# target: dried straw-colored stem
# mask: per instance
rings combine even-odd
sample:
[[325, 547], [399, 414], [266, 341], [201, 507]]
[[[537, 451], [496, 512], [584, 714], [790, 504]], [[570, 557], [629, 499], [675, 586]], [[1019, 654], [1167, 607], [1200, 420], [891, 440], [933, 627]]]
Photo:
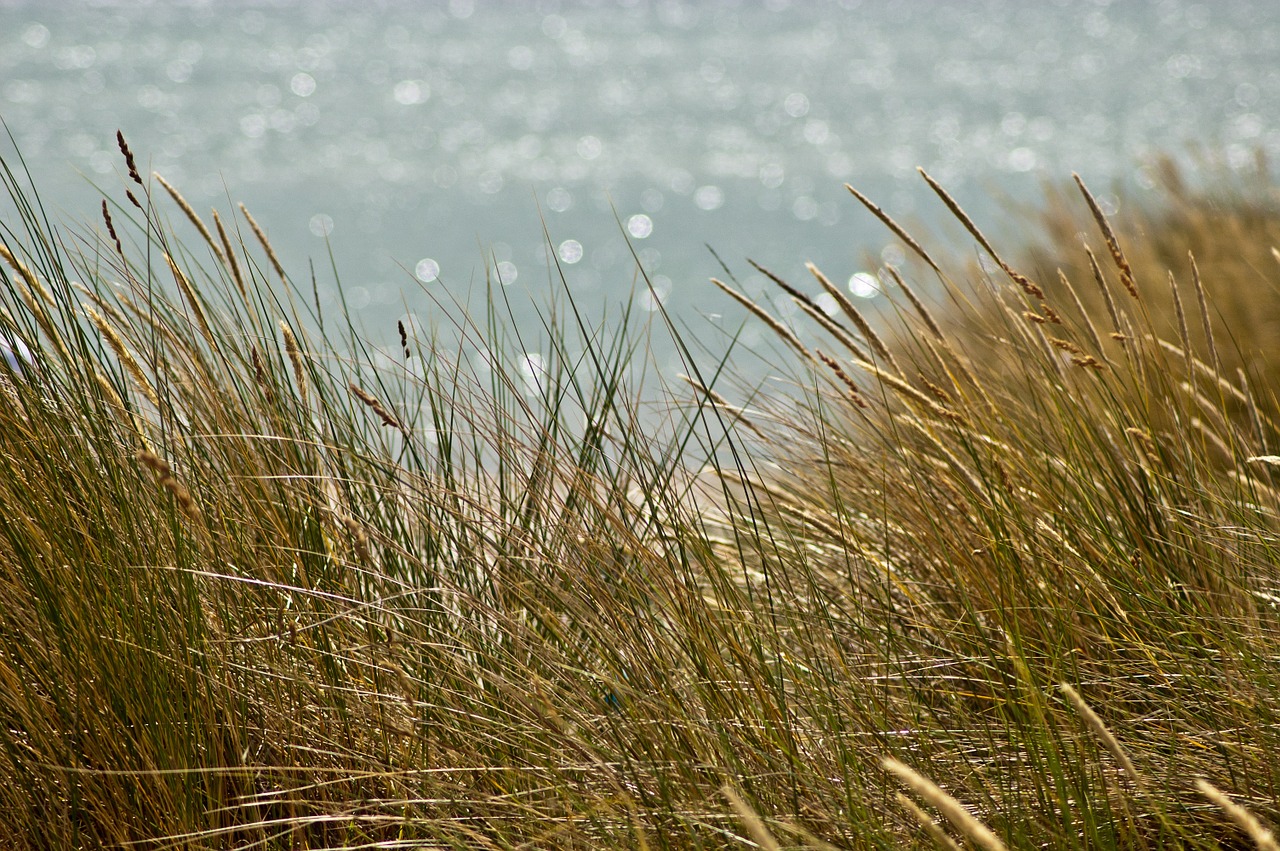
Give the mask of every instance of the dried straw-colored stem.
[[1244, 398], [1248, 412], [1261, 448], [1264, 453], [1268, 452], [1268, 442], [1266, 438], [1266, 433], [1263, 428], [1263, 421], [1253, 393], [1243, 368], [1237, 367], [1237, 375], [1240, 391]]
[[793, 332], [757, 304], [750, 298], [716, 278], [712, 278], [711, 282], [730, 296], [763, 322], [797, 352], [807, 360], [814, 361], [813, 355], [809, 351], [800, 341]]
[[112, 322], [124, 326], [127, 322], [125, 316], [112, 304], [80, 282], [75, 281], [70, 284], [94, 303], [98, 310], [102, 313]]
[[865, 359], [866, 357], [845, 329], [824, 313], [814, 300], [756, 261], [748, 259], [750, 265], [768, 278], [789, 295], [797, 306], [837, 339], [854, 354]]
[[850, 335], [846, 329], [827, 315], [814, 303], [808, 300], [793, 299], [797, 306], [837, 340], [854, 356], [863, 360], [871, 359]]
[[836, 360], [817, 349], [815, 353], [820, 361], [831, 369], [846, 388], [850, 400], [859, 408], [867, 408], [868, 404], [856, 382], [847, 374]]
[[[1193, 355], [1192, 362], [1196, 369], [1208, 378], [1216, 381], [1218, 389], [1240, 402], [1247, 404], [1248, 401], [1244, 392], [1222, 377], [1215, 378], [1215, 373], [1213, 367]], [[1184, 354], [1183, 350], [1175, 344], [1163, 339], [1156, 340], [1160, 346], [1172, 354], [1179, 356]]]
[[872, 363], [855, 359], [854, 363], [874, 376], [881, 382], [907, 398], [916, 402], [936, 417], [953, 422], [964, 422], [963, 415], [938, 403], [932, 398], [896, 376], [889, 374]]
[[906, 765], [893, 758], [885, 758], [881, 764], [884, 769], [894, 775], [919, 796], [936, 809], [957, 829], [978, 846], [989, 851], [1006, 851], [1006, 846], [990, 829], [953, 798], [936, 785]]
[[931, 333], [938, 339], [942, 340], [944, 336], [940, 326], [934, 319], [923, 303], [908, 285], [894, 266], [887, 265], [884, 267], [906, 296]]
[[369, 538], [362, 524], [353, 518], [339, 512], [333, 512], [351, 537], [356, 554], [360, 561], [366, 564], [370, 562]]
[[1144, 787], [1143, 781], [1136, 768], [1126, 752], [1098, 715], [1092, 709], [1071, 685], [1064, 683], [1059, 687], [1087, 727], [1100, 741], [1116, 761], [1124, 772], [1140, 790]]
[[191, 310], [201, 334], [211, 348], [215, 347], [215, 339], [212, 333], [200, 302], [190, 281], [167, 252], [163, 254], [164, 258], [183, 298]]
[[943, 272], [939, 266], [918, 242], [902, 227], [881, 208], [847, 182], [844, 187], [902, 241], [929, 265], [939, 276], [943, 276]]
[[272, 266], [282, 281], [287, 281], [286, 273], [265, 233], [243, 203], [239, 203], [239, 210], [250, 226], [256, 237], [266, 253]]
[[152, 445], [145, 431], [143, 422], [137, 412], [129, 410], [121, 397], [107, 377], [94, 367], [92, 373], [95, 381], [109, 405], [121, 416], [127, 418], [142, 447], [147, 450], [152, 450]]
[[933, 818], [918, 805], [914, 800], [899, 791], [895, 796], [895, 800], [909, 813], [917, 820], [937, 846], [945, 851], [961, 851], [959, 844], [946, 834]]
[[803, 293], [791, 285], [779, 276], [755, 261], [748, 258], [748, 263], [759, 272], [765, 276], [785, 292], [798, 301], [812, 303], [812, 301], [808, 295]]
[[1178, 321], [1179, 331], [1186, 362], [1188, 379], [1194, 379], [1193, 356], [1185, 313], [1176, 280], [1173, 273], [1168, 271], [1168, 280], [1175, 308], [1175, 314]]
[[[1216, 430], [1203, 420], [1198, 417], [1192, 417], [1190, 421], [1191, 426], [1201, 433], [1205, 440], [1216, 449], [1224, 462], [1232, 462], [1236, 457], [1227, 443]], [[1201, 395], [1191, 390], [1187, 385], [1183, 384], [1183, 388], [1197, 396]]]
[[881, 359], [896, 373], [902, 375], [902, 371], [888, 348], [853, 303], [812, 263], [806, 263], [806, 268], [835, 300], [842, 310], [855, 325], [876, 355]]
[[918, 172], [954, 215], [974, 237], [993, 260], [998, 264], [1008, 277], [1021, 287], [1026, 294], [1034, 298], [1044, 300], [1044, 293], [1041, 288], [1025, 276], [1015, 270], [996, 252], [994, 248], [956, 201], [922, 168], [917, 168]]
[[1139, 297], [1134, 278], [1132, 269], [1120, 246], [1116, 236], [1107, 219], [1096, 200], [1083, 181], [1079, 174], [1073, 173], [1073, 178], [1085, 199], [1095, 220], [1099, 226], [1114, 261], [1121, 274], [1121, 283], [1135, 300]]
[[126, 414], [128, 410], [123, 400], [115, 388], [107, 378], [99, 371], [95, 368], [93, 371], [94, 378], [107, 402], [121, 414]]
[[228, 234], [216, 209], [211, 212], [220, 240], [226, 252], [222, 258], [224, 264], [230, 273], [243, 299], [248, 300], [247, 290], [241, 270], [235, 255], [235, 250], [229, 238]]
[[1232, 801], [1227, 795], [1204, 779], [1197, 779], [1196, 786], [1201, 794], [1224, 811], [1252, 840], [1260, 851], [1280, 851], [1280, 847], [1273, 832], [1264, 826], [1254, 814], [1244, 807]]
[[1206, 295], [1198, 267], [1193, 253], [1189, 251], [1188, 256], [1192, 274], [1193, 283], [1196, 291], [1199, 311], [1201, 316], [1203, 329], [1210, 357], [1210, 361], [1216, 377], [1220, 370], [1220, 361], [1217, 350], [1211, 323]]
[[[156, 314], [152, 309], [141, 307], [129, 298], [123, 291], [117, 296], [121, 304], [139, 320], [143, 322], [175, 349], [181, 349], [188, 352], [192, 351], [189, 341], [185, 338], [179, 336], [172, 324]], [[120, 323], [122, 327], [131, 327], [131, 323], [127, 321]]]
[[127, 347], [116, 329], [91, 306], [83, 304], [83, 310], [97, 328], [133, 379], [140, 392], [156, 407], [160, 406], [159, 396], [151, 384], [141, 366]]
[[1101, 268], [1092, 250], [1086, 245], [1085, 250], [1088, 257], [1095, 281], [1103, 297], [1115, 333], [1122, 333], [1122, 325], [1119, 313], [1113, 299]]
[[281, 319], [279, 325], [287, 354], [291, 363], [301, 399], [305, 406], [308, 401], [308, 394], [306, 376], [301, 349], [291, 328], [285, 320]]
[[975, 495], [987, 496], [991, 489], [946, 446], [929, 423], [917, 417], [904, 417], [900, 420], [922, 435], [936, 452], [941, 455], [941, 459], [929, 459], [942, 469], [949, 470], [953, 475], [960, 477]]
[[[676, 377], [684, 381], [713, 404], [717, 408], [723, 410], [734, 418], [730, 425], [740, 423], [762, 438], [766, 437], [763, 431], [747, 417], [745, 409], [732, 404], [721, 394], [686, 374], [680, 373]], [[700, 405], [703, 400], [699, 400]]]
[[1088, 312], [1085, 308], [1075, 288], [1063, 271], [1059, 267], [1058, 274], [1060, 283], [1071, 297], [1076, 308], [1083, 321], [1098, 354], [1103, 354], [1103, 348], [1101, 338]]
[[169, 463], [148, 448], [135, 453], [137, 460], [155, 474], [158, 485], [171, 493], [183, 513], [191, 520], [199, 520], [200, 512], [187, 488], [173, 476]]
[[18, 294], [45, 335], [50, 340], [57, 350], [64, 363], [71, 363], [70, 355], [63, 341], [63, 336], [54, 324], [49, 308], [56, 307], [56, 302], [50, 292], [38, 279], [31, 270], [10, 252], [8, 248], [0, 243], [0, 256], [18, 273], [20, 280], [16, 282]]
[[152, 174], [168, 193], [194, 226], [214, 253], [220, 264], [225, 266], [227, 262], [222, 250], [214, 239], [211, 233], [192, 207], [175, 187], [157, 173]]
[[771, 497], [771, 503], [779, 512], [801, 520], [834, 541], [839, 541], [846, 545], [850, 543], [838, 517], [833, 521], [817, 515], [809, 508], [797, 502], [796, 497], [764, 478], [749, 480], [737, 472], [732, 470], [717, 468], [713, 472], [721, 480], [742, 486], [752, 499], [758, 499], [758, 494], [765, 494]]
[[0, 256], [20, 277], [33, 292], [37, 294], [51, 306], [55, 306], [56, 302], [48, 291], [39, 281], [33, 272], [4, 245], [0, 243]]
[[721, 793], [726, 798], [757, 846], [765, 851], [781, 851], [781, 846], [768, 830], [763, 820], [737, 793], [730, 785], [727, 784], [721, 788]]

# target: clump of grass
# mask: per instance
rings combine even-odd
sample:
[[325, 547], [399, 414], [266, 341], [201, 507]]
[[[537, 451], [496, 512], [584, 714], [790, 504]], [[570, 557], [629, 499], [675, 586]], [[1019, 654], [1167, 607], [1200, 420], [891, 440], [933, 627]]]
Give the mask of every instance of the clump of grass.
[[[793, 328], [751, 305], [794, 356], [795, 392], [737, 402], [678, 342], [690, 377], [659, 407], [629, 379], [638, 333], [588, 325], [576, 311], [546, 314], [537, 340], [500, 313], [456, 318], [457, 345], [435, 345], [400, 329], [390, 358], [336, 318], [309, 313], [261, 227], [241, 209], [253, 240], [216, 214], [217, 239], [171, 185], [153, 194], [122, 138], [133, 202], [108, 212], [105, 234], [51, 230], [30, 187], [1, 170], [19, 216], [5, 227], [0, 334], [30, 343], [38, 363], [6, 378], [0, 426], [0, 805], [12, 847], [948, 847], [1228, 847], [1244, 835], [1266, 848], [1275, 807], [1278, 485], [1273, 480], [1276, 408], [1254, 337], [1214, 312], [1234, 273], [1197, 250], [1195, 270], [1169, 289], [1158, 230], [1140, 236], [1079, 193], [1093, 252], [1073, 238], [1000, 253], [938, 185], [934, 187], [996, 263], [999, 281], [924, 253], [924, 279], [894, 269], [896, 324], [876, 328], [855, 309], [828, 317], [802, 288], [774, 278], [815, 323]], [[1231, 215], [1272, 216], [1247, 202], [1194, 220], [1230, 254], [1271, 227], [1236, 228]], [[1189, 216], [1205, 196], [1189, 191], [1172, 198], [1167, 221]], [[199, 237], [189, 252], [168, 223], [169, 202]], [[946, 312], [927, 304], [938, 291], [954, 297]], [[857, 195], [901, 239], [906, 231]], [[1247, 271], [1276, 282], [1278, 264]], [[814, 287], [839, 292], [816, 267]]]

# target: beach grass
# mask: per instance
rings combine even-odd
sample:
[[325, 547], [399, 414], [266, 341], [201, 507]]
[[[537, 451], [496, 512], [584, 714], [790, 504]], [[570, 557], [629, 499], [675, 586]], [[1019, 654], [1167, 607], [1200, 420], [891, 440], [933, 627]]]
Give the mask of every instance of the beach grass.
[[284, 267], [247, 209], [202, 217], [161, 177], [143, 175], [122, 136], [123, 184], [77, 229], [53, 225], [17, 159], [2, 165], [15, 216], [0, 226], [0, 336], [27, 345], [0, 374], [0, 847], [39, 848], [1274, 848], [1280, 747], [1280, 435], [1276, 395], [1280, 206], [1265, 167], [1244, 175], [1204, 169], [1202, 184], [1166, 165], [1162, 202], [1111, 210], [1079, 179], [1054, 188], [1035, 213], [1041, 235], [1002, 250], [925, 174], [965, 234], [952, 246], [923, 246], [864, 195], [850, 194], [909, 251], [904, 268], [881, 270], [886, 310], [868, 317], [817, 268], [808, 282], [773, 280], [800, 308], [791, 321], [773, 317], [730, 279], [720, 284], [775, 335], [782, 382], [761, 393], [734, 379], [735, 350], [706, 362], [668, 325], [689, 377], [680, 383], [644, 370], [646, 329], [626, 315], [599, 325], [560, 296], [533, 329], [512, 322], [498, 286], [483, 316], [455, 310], [445, 336], [401, 326], [385, 352], [358, 332], [350, 315], [323, 315], [310, 276]]

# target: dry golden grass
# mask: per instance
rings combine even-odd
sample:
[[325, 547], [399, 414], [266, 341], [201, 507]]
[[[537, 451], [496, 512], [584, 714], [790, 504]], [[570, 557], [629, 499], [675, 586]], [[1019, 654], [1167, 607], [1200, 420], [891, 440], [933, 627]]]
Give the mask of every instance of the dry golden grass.
[[[923, 260], [920, 271], [885, 271], [895, 304], [882, 325], [853, 308], [828, 317], [802, 288], [779, 281], [813, 323], [790, 327], [733, 290], [794, 354], [792, 391], [742, 400], [689, 359], [689, 379], [655, 416], [642, 389], [627, 384], [634, 332], [549, 319], [539, 350], [547, 369], [531, 382], [497, 315], [459, 320], [467, 344], [452, 350], [414, 339], [427, 373], [411, 371], [404, 328], [391, 358], [380, 358], [350, 325], [288, 309], [291, 283], [255, 221], [256, 247], [210, 234], [173, 188], [161, 183], [216, 255], [206, 268], [192, 261], [154, 208], [122, 205], [103, 236], [51, 233], [32, 215], [10, 223], [0, 293], [0, 335], [30, 341], [40, 360], [6, 379], [0, 448], [0, 809], [7, 847], [955, 848], [1273, 847], [1280, 740], [1275, 659], [1280, 658], [1280, 489], [1268, 317], [1275, 308], [1277, 211], [1267, 188], [1222, 195], [1177, 184], [1164, 208], [1107, 216], [1088, 193], [1050, 198], [1042, 240], [999, 254], [967, 215], [965, 229], [997, 262], [998, 281], [915, 242], [868, 198], [861, 201]], [[250, 255], [262, 250], [277, 276], [268, 282]], [[11, 194], [34, 191], [0, 169]], [[814, 269], [816, 294], [839, 290]], [[172, 294], [143, 285], [174, 280]]]

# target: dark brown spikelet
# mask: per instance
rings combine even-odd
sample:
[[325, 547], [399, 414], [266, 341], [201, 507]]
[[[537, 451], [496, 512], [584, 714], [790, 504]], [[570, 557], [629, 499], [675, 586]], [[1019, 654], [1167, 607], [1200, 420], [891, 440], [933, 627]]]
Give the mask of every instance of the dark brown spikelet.
[[120, 130], [117, 130], [117, 141], [119, 149], [125, 158], [130, 178], [140, 186], [145, 186], [138, 171], [135, 158]]
[[256, 346], [251, 347], [251, 359], [254, 369], [255, 379], [264, 394], [269, 400], [275, 397], [268, 382], [266, 373], [262, 359]]
[[113, 241], [118, 254], [123, 255], [122, 244], [113, 225], [107, 202], [104, 198], [102, 202], [102, 215], [109, 235]]
[[408, 431], [381, 403], [376, 397], [352, 381], [348, 387], [354, 395], [379, 416], [384, 425], [396, 428], [408, 437]]
[[408, 346], [406, 329], [402, 320], [397, 320], [397, 326], [402, 350], [406, 360], [412, 356]]
[[131, 191], [127, 190], [126, 195], [127, 199], [137, 208], [145, 213], [145, 209], [136, 196]]

